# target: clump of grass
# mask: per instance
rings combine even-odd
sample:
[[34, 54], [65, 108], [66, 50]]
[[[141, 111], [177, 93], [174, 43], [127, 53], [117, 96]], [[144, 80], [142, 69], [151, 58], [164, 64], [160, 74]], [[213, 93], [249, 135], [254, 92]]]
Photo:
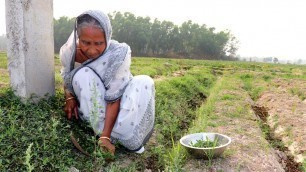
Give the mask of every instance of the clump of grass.
[[262, 78], [266, 81], [271, 81], [272, 77], [269, 75], [264, 75]]
[[208, 149], [204, 151], [205, 155], [208, 160], [208, 167], [211, 167], [212, 165], [212, 160], [214, 156], [214, 149], [219, 146], [218, 138], [214, 138], [214, 140], [210, 140], [206, 135], [206, 139], [202, 138], [203, 139], [196, 140], [196, 141], [194, 144], [191, 140], [190, 145], [191, 146], [199, 148], [210, 148], [212, 149]]
[[254, 83], [259, 81], [260, 80], [251, 74], [244, 74], [240, 76], [240, 78], [243, 82], [244, 86], [243, 84], [243, 89], [247, 91], [251, 98], [255, 101], [257, 100], [264, 89], [263, 87], [259, 86], [254, 86]]
[[168, 161], [166, 163], [165, 171], [180, 171], [181, 168], [182, 170], [182, 165], [185, 163], [183, 163], [186, 157], [185, 153], [180, 144], [176, 144], [172, 137], [172, 148], [165, 157]]
[[290, 92], [292, 95], [297, 95], [302, 101], [306, 99], [306, 95], [304, 91], [303, 93], [303, 90], [299, 88], [298, 88], [294, 87], [296, 88], [292, 88], [291, 87]]

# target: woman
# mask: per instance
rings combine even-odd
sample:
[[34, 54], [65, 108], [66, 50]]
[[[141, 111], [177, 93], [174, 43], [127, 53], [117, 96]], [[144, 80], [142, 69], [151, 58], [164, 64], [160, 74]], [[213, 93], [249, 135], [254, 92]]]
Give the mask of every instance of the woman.
[[87, 11], [77, 17], [75, 30], [71, 35], [66, 43], [61, 47], [60, 56], [63, 67], [61, 73], [65, 83], [64, 86], [66, 103], [64, 110], [70, 120], [72, 116], [89, 122], [95, 133], [99, 135], [99, 146], [114, 154], [115, 148], [112, 143], [119, 142], [129, 150], [141, 153], [144, 150], [143, 145], [147, 142], [153, 131], [155, 111], [155, 90], [153, 80], [148, 76], [143, 75], [133, 77], [130, 71], [131, 57], [131, 52], [130, 47], [126, 44], [111, 40], [112, 31], [110, 21], [107, 15], [99, 11]]

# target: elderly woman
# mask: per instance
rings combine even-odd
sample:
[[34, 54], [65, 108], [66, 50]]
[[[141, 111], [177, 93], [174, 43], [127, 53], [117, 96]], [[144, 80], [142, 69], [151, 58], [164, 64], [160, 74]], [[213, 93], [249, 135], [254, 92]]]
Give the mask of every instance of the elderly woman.
[[75, 29], [65, 44], [61, 47], [60, 56], [63, 67], [61, 73], [64, 81], [65, 98], [66, 102], [64, 110], [69, 120], [73, 117], [80, 118], [85, 121], [89, 122], [95, 133], [100, 136], [99, 141], [99, 145], [104, 149], [114, 154], [115, 150], [113, 143], [118, 142], [129, 150], [140, 153], [144, 150], [143, 146], [148, 140], [152, 133], [154, 125], [155, 107], [155, 90], [153, 80], [148, 76], [143, 75], [137, 76], [133, 76], [130, 71], [131, 59], [131, 52], [130, 47], [126, 44], [111, 40], [112, 30], [108, 16], [100, 11], [87, 11], [76, 18], [76, 24]]

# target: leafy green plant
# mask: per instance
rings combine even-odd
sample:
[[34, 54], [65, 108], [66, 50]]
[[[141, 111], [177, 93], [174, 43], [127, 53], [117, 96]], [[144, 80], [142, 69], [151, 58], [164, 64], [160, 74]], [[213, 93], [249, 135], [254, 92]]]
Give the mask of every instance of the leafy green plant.
[[190, 146], [191, 146], [199, 148], [212, 148], [210, 149], [205, 149], [204, 151], [206, 158], [207, 156], [208, 162], [208, 167], [211, 167], [212, 165], [212, 160], [214, 156], [214, 152], [215, 148], [219, 146], [219, 143], [218, 138], [214, 138], [214, 140], [209, 139], [207, 135], [205, 140], [204, 138], [197, 140], [196, 141], [195, 143], [191, 142], [190, 141]]
[[[104, 152], [100, 147], [99, 144], [101, 143], [98, 141], [96, 141], [96, 136], [98, 135], [99, 131], [95, 131], [94, 129], [94, 134], [91, 138], [93, 143], [94, 143], [94, 153], [93, 151], [94, 159], [94, 171], [99, 171], [102, 165], [104, 165], [106, 161], [110, 161], [114, 160], [115, 156], [108, 152]], [[91, 124], [92, 126], [90, 127], [96, 128], [97, 125], [98, 127], [100, 109], [105, 108], [99, 104], [98, 99], [99, 94], [98, 91], [96, 82], [94, 81], [92, 85], [91, 92], [91, 96], [92, 108], [90, 112], [90, 117], [93, 119], [90, 119]]]
[[25, 163], [24, 164], [26, 165], [27, 169], [28, 172], [30, 172], [34, 170], [34, 166], [30, 163], [32, 155], [31, 154], [31, 149], [33, 145], [33, 143], [29, 144], [29, 145], [26, 151], [25, 159]]
[[185, 159], [185, 155], [182, 148], [180, 144], [175, 144], [175, 142], [172, 137], [172, 148], [166, 155], [165, 159], [169, 160], [166, 164], [166, 171], [183, 171], [181, 170], [182, 168], [183, 162]]
[[201, 148], [214, 148], [219, 146], [219, 143], [217, 138], [213, 139], [215, 140], [210, 140], [206, 135], [206, 140], [202, 139], [196, 140], [196, 141], [194, 144], [191, 140], [190, 145], [191, 146]]

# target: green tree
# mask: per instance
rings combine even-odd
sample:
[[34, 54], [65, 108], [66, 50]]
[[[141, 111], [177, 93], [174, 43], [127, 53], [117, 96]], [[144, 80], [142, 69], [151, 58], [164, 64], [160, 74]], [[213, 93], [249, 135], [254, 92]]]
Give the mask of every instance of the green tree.
[[58, 53], [62, 45], [65, 43], [72, 32], [74, 28], [75, 18], [69, 18], [65, 16], [64, 17], [60, 17], [58, 20], [54, 19], [54, 49], [55, 53]]
[[[131, 46], [133, 56], [155, 56], [178, 57], [188, 58], [211, 59], [226, 59], [230, 58], [235, 59], [235, 54], [238, 49], [238, 41], [228, 30], [217, 32], [214, 27], [209, 28], [205, 25], [201, 25], [194, 23], [191, 20], [184, 22], [180, 27], [169, 21], [160, 21], [157, 19], [152, 20], [148, 17], [137, 17], [133, 14], [128, 12], [123, 13], [115, 11], [109, 15], [112, 24], [113, 34], [113, 39], [114, 39], [120, 42], [125, 42]], [[55, 52], [58, 52], [60, 48], [65, 42], [73, 29], [75, 18], [70, 19], [66, 17], [62, 17], [59, 19], [54, 21]]]

